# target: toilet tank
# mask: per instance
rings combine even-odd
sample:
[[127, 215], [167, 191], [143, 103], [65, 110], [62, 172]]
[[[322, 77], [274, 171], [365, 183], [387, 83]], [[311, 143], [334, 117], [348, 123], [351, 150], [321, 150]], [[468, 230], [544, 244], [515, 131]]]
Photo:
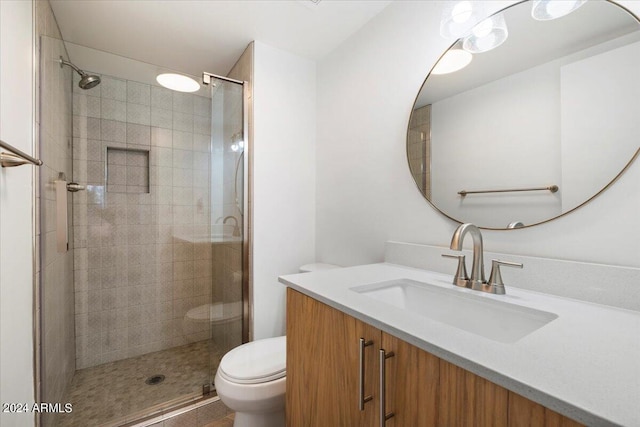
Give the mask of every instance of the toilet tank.
[[313, 263], [309, 264], [306, 264], [300, 267], [300, 272], [302, 273], [320, 271], [341, 268], [340, 266], [332, 264], [322, 263]]

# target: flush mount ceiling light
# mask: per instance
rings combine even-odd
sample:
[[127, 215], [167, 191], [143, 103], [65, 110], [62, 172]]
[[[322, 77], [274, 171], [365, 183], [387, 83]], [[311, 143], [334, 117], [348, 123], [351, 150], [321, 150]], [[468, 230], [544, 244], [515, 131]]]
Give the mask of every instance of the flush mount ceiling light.
[[187, 76], [179, 74], [171, 73], [165, 73], [159, 74], [156, 78], [157, 82], [164, 87], [175, 91], [184, 92], [197, 92], [200, 88], [200, 84], [193, 79]]
[[464, 0], [455, 2], [451, 1], [447, 3], [443, 9], [440, 24], [440, 33], [442, 37], [456, 39], [465, 35], [480, 20], [483, 15], [483, 6], [482, 2]]
[[472, 61], [472, 55], [468, 52], [461, 49], [449, 49], [441, 58], [432, 70], [430, 74], [439, 75], [452, 73], [465, 67]]
[[556, 19], [566, 15], [574, 11], [584, 4], [587, 0], [534, 0], [533, 2], [531, 14], [534, 19], [543, 21]]
[[497, 14], [482, 21], [473, 28], [468, 36], [464, 38], [462, 46], [465, 51], [472, 53], [480, 53], [489, 51], [499, 46], [506, 41], [508, 34], [508, 30], [503, 14]]

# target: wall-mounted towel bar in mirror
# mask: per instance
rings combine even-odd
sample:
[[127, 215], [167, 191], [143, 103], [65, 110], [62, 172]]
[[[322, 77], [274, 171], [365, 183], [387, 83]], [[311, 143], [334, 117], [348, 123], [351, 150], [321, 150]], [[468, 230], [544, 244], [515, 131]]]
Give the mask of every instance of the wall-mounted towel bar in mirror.
[[549, 191], [552, 193], [556, 193], [559, 188], [557, 185], [553, 185], [549, 186], [530, 188], [508, 189], [486, 190], [472, 190], [474, 191], [462, 190], [457, 193], [463, 197], [469, 194], [492, 193], [515, 192], [541, 191]]

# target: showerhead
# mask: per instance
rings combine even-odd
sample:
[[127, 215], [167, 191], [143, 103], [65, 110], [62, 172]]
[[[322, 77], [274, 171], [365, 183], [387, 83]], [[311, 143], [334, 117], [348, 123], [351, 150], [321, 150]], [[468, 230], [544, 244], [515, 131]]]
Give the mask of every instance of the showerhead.
[[81, 73], [81, 79], [79, 82], [79, 87], [86, 90], [90, 89], [96, 86], [101, 83], [101, 79], [99, 76], [95, 75], [90, 75], [85, 73]]
[[66, 61], [60, 56], [59, 60], [61, 68], [64, 65], [70, 66], [73, 69], [79, 74], [81, 78], [78, 85], [82, 89], [87, 90], [92, 88], [100, 84], [101, 80], [99, 76], [95, 75], [91, 75], [86, 73], [80, 69], [70, 62]]

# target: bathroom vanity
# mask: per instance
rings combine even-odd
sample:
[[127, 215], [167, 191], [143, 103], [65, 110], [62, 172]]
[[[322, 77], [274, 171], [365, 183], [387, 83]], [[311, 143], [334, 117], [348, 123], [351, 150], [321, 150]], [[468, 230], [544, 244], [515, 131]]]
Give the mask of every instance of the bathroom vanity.
[[[450, 285], [453, 276], [387, 263], [347, 268], [320, 273], [283, 276], [279, 280], [287, 285], [287, 422], [290, 426], [334, 425], [355, 426], [571, 426], [640, 425], [640, 414], [637, 406], [640, 396], [639, 328], [640, 316], [635, 312], [508, 287], [506, 295], [488, 295]], [[525, 327], [504, 334], [487, 319], [474, 322], [474, 304], [489, 311], [503, 303]], [[420, 287], [426, 288], [445, 310], [434, 314], [435, 307], [425, 306], [422, 313]], [[461, 301], [460, 322], [445, 312], [456, 310], [437, 294], [441, 293], [455, 304]], [[415, 287], [419, 292], [413, 294], [402, 286]], [[539, 318], [539, 313], [549, 313], [550, 317]], [[408, 295], [411, 301], [398, 302]]]

